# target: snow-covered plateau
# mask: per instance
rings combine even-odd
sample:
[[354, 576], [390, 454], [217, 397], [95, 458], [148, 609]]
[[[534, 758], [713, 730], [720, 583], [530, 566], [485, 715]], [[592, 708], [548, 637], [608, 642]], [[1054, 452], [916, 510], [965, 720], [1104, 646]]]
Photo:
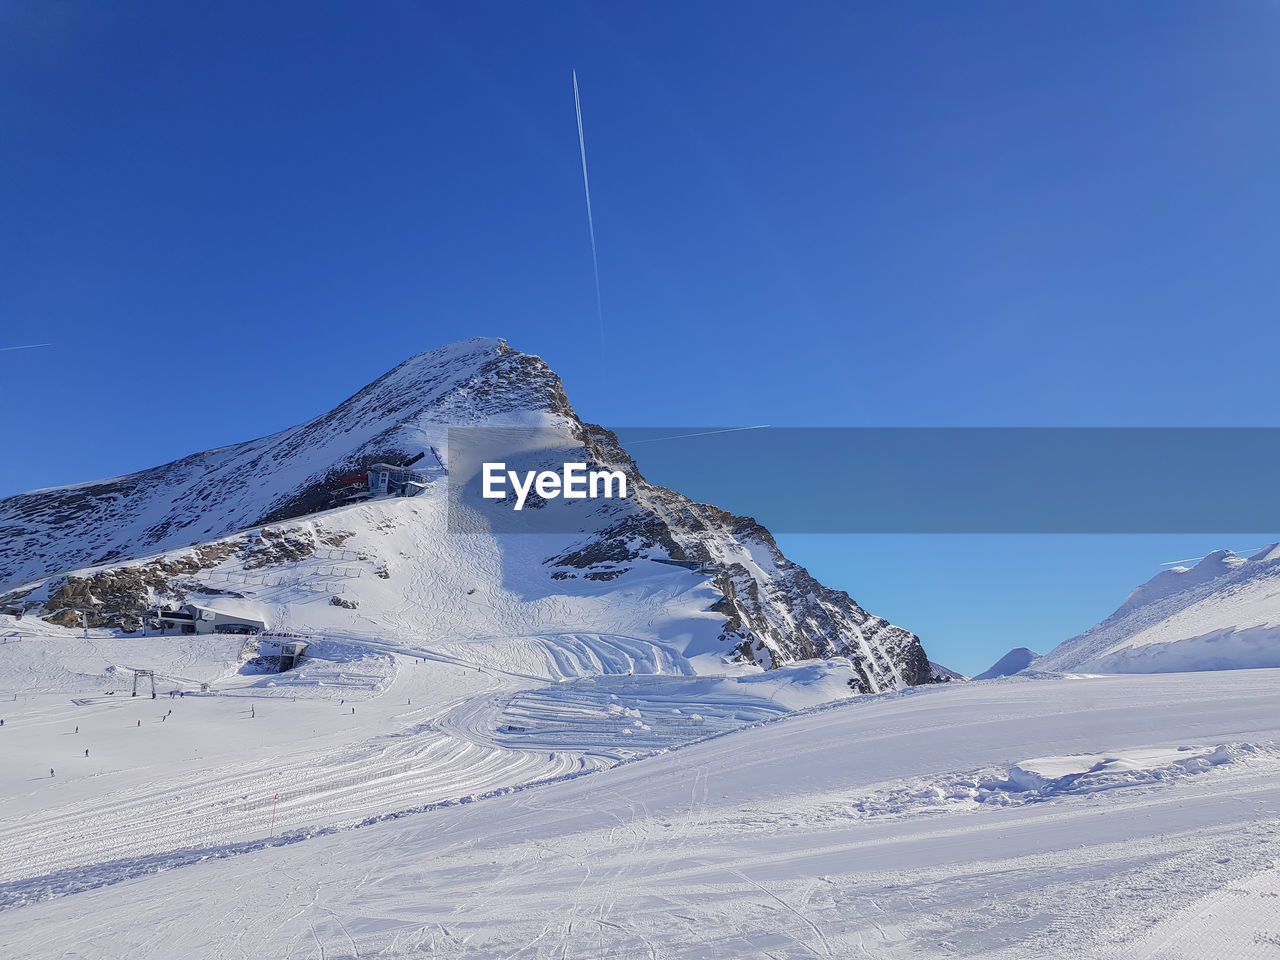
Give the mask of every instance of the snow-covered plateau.
[[[1274, 956], [1280, 948], [1280, 668], [1181, 673], [1046, 672], [973, 682], [928, 660], [918, 638], [821, 584], [783, 555], [763, 526], [650, 484], [610, 431], [581, 422], [546, 364], [494, 340], [472, 340], [413, 358], [308, 425], [127, 476], [0, 500], [0, 896], [0, 956], [20, 958], [468, 958], [1133, 957]], [[459, 425], [554, 432], [581, 462], [627, 474], [628, 499], [578, 503], [576, 530], [508, 535], [450, 522], [448, 428]], [[1136, 625], [1152, 629], [1200, 603], [1204, 629], [1269, 630], [1274, 555], [1141, 590], [1071, 668], [1126, 647]], [[373, 477], [402, 470], [408, 496], [376, 496]]]

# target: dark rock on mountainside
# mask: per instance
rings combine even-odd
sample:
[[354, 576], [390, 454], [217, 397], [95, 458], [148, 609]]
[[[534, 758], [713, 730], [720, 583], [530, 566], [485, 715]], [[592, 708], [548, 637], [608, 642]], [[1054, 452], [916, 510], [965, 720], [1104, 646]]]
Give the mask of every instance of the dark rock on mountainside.
[[[576, 541], [544, 559], [548, 579], [624, 583], [630, 565], [641, 558], [685, 562], [703, 568], [720, 597], [712, 609], [724, 618], [721, 637], [727, 653], [769, 667], [800, 659], [848, 657], [859, 689], [871, 691], [930, 682], [934, 673], [916, 636], [865, 611], [846, 592], [828, 589], [783, 555], [763, 525], [648, 483], [612, 431], [579, 420], [557, 377], [540, 358], [515, 351], [499, 340], [470, 340], [413, 357], [322, 416], [269, 437], [193, 455], [167, 465], [112, 480], [22, 494], [0, 501], [0, 578], [12, 591], [36, 579], [212, 541], [270, 523], [283, 529], [247, 533], [237, 546], [248, 568], [308, 557], [316, 545], [286, 529], [288, 522], [331, 507], [351, 472], [378, 462], [432, 464], [430, 483], [445, 482], [445, 470], [436, 451], [447, 448], [449, 427], [532, 425], [557, 433], [581, 460], [626, 473], [632, 493], [624, 500], [585, 504]], [[158, 591], [150, 572], [126, 586], [131, 614], [146, 590]], [[114, 591], [113, 585], [99, 581], [89, 592]]]
[[968, 681], [970, 678], [960, 673], [930, 660], [930, 665], [932, 673], [932, 682], [941, 683], [959, 681]]

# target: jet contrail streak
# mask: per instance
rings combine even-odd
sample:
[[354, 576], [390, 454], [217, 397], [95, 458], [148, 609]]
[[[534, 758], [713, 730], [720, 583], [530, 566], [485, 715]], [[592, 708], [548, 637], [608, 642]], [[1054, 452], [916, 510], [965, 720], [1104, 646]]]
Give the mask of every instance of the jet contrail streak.
[[630, 446], [641, 443], [658, 442], [694, 437], [700, 437], [709, 435], [752, 430], [767, 429], [770, 425], [756, 425], [721, 429], [678, 435], [667, 437], [627, 441], [627, 445]]
[[[1158, 566], [1170, 566], [1199, 561], [1205, 559], [1205, 556], [1191, 558], [1187, 558], [1183, 560], [1167, 562], [1163, 562]], [[1245, 556], [1256, 552], [1262, 549], [1261, 546], [1244, 550], [1235, 550], [1229, 551], [1237, 556]]]
[[0, 347], [0, 352], [31, 349], [50, 346], [53, 344], [47, 343], [41, 343], [39, 344], [22, 345], [16, 346]]
[[587, 212], [593, 260], [593, 271], [595, 282], [598, 321], [601, 346], [604, 347], [604, 332], [596, 240], [595, 236], [588, 177], [584, 134], [576, 69], [572, 71], [580, 150]]

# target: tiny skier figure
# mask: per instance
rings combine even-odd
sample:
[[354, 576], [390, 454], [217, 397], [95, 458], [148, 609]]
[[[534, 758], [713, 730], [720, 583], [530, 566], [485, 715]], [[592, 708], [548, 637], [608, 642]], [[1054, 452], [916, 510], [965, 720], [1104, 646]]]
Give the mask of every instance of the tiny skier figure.
[[50, 777], [53, 778], [54, 776], [54, 770], [52, 767], [50, 770]]
[[87, 747], [84, 754], [85, 758], [89, 758], [89, 750]]

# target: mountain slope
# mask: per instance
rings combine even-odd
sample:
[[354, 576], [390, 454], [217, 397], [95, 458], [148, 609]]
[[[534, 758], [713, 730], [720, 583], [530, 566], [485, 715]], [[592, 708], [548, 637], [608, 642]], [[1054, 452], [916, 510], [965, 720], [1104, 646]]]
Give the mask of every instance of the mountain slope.
[[448, 423], [472, 423], [497, 416], [511, 420], [569, 409], [558, 380], [538, 358], [515, 353], [498, 340], [470, 340], [416, 356], [372, 383], [328, 413], [309, 422], [257, 440], [202, 452], [147, 471], [100, 481], [34, 491], [0, 500], [0, 582], [20, 582], [51, 573], [157, 553], [269, 522], [305, 515], [331, 504], [326, 479], [346, 469], [427, 450]]
[[1011, 675], [1024, 669], [1032, 663], [1039, 655], [1025, 647], [1019, 647], [1011, 650], [985, 671], [975, 676], [973, 680], [987, 680]]
[[970, 678], [960, 673], [930, 660], [930, 666], [934, 682], [968, 681]]
[[[866, 612], [844, 592], [827, 589], [783, 556], [763, 526], [648, 483], [612, 433], [578, 419], [557, 377], [541, 359], [514, 351], [502, 340], [469, 340], [413, 357], [320, 418], [268, 437], [191, 456], [152, 470], [100, 482], [36, 491], [0, 501], [0, 579], [9, 582], [9, 596], [43, 604], [44, 613], [89, 606], [94, 624], [132, 628], [146, 603], [217, 594], [216, 576], [243, 598], [267, 606], [276, 623], [303, 615], [268, 595], [271, 584], [300, 586], [324, 557], [377, 576], [345, 584], [343, 601], [304, 617], [312, 627], [357, 632], [411, 600], [424, 609], [457, 601], [439, 590], [443, 581], [474, 592], [483, 585], [505, 598], [513, 631], [543, 631], [612, 630], [642, 622], [693, 656], [712, 653], [768, 667], [809, 658], [848, 657], [853, 688], [870, 692], [931, 681], [929, 664], [916, 636]], [[459, 511], [449, 495], [450, 428], [462, 426], [546, 433], [581, 460], [625, 471], [633, 493], [626, 500], [578, 502], [571, 533], [509, 534], [451, 529]], [[343, 475], [382, 460], [402, 464], [416, 458], [430, 479], [421, 495], [324, 511], [343, 501]], [[498, 605], [453, 623], [465, 635], [483, 631]], [[653, 561], [703, 561], [703, 573]], [[277, 579], [254, 583], [250, 572], [265, 568]], [[420, 617], [413, 629], [435, 629]], [[696, 586], [700, 607], [687, 598]], [[395, 577], [393, 590], [377, 582]]]
[[1191, 671], [1280, 666], [1280, 544], [1273, 544], [1245, 559], [1225, 550], [1214, 551], [1192, 567], [1173, 567], [1134, 590], [1117, 611], [1085, 633], [1067, 640], [1033, 664], [1036, 670], [1134, 673]]

